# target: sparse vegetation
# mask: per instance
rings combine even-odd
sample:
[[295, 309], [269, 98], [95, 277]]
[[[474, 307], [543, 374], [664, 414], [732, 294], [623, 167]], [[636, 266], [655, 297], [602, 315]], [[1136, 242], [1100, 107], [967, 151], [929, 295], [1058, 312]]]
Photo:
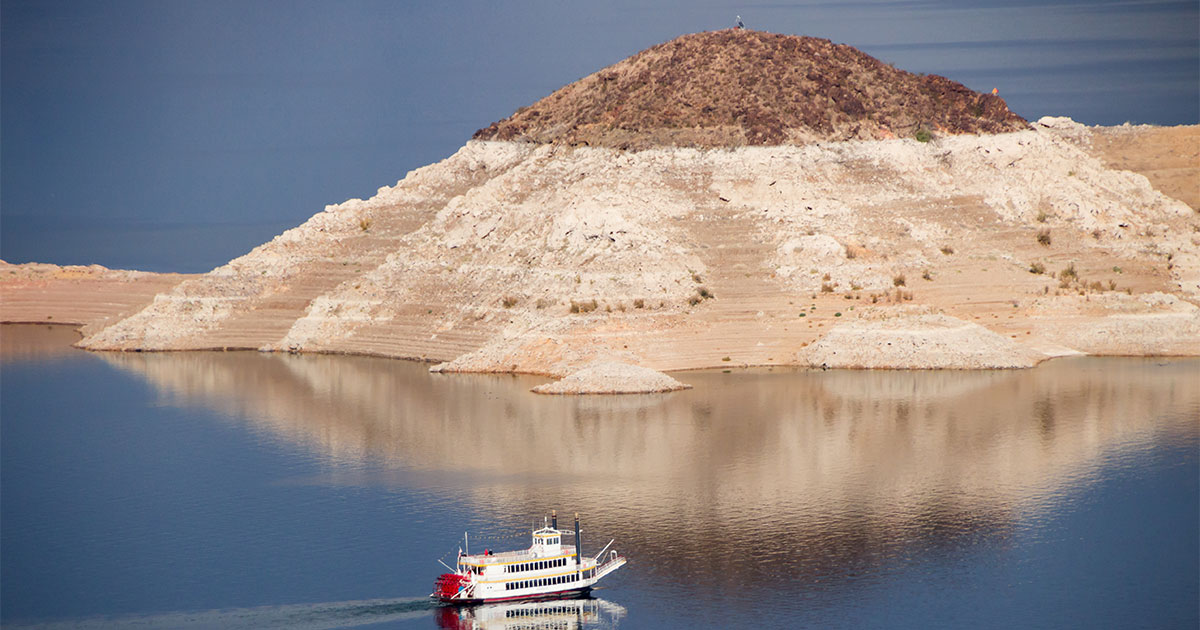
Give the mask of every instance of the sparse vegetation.
[[1045, 273], [1045, 267], [1042, 263], [1038, 262], [1033, 262], [1029, 268], [1029, 272], [1033, 274], [1040, 275]]
[[702, 279], [701, 275], [697, 273], [693, 273], [691, 277], [696, 284], [702, 283]]
[[932, 134], [926, 129], [922, 128], [915, 131], [914, 137], [917, 141], [922, 143], [926, 143], [932, 140], [933, 138]]
[[633, 301], [634, 308], [638, 309], [642, 309], [645, 307], [645, 303], [644, 299], [638, 298]]
[[821, 284], [821, 293], [832, 293], [834, 290], [834, 286], [827, 282]]
[[708, 299], [715, 297], [705, 286], [701, 286], [697, 289], [697, 293], [702, 299]]
[[899, 274], [894, 276], [892, 280], [895, 287], [906, 286], [906, 279], [904, 274]]
[[730, 356], [726, 356], [722, 358], [721, 361], [726, 362], [732, 361]]
[[540, 310], [548, 307], [554, 304], [554, 301], [546, 298], [539, 298], [535, 304], [536, 308]]
[[1052, 241], [1050, 231], [1049, 229], [1042, 229], [1037, 232], [1036, 239], [1038, 243], [1045, 246], [1049, 246]]
[[1072, 262], [1059, 273], [1059, 277], [1064, 280], [1069, 279], [1077, 279], [1078, 275], [1073, 262]]
[[363, 217], [359, 219], [358, 224], [361, 230], [365, 232], [371, 228], [373, 224], [373, 220], [368, 217]]
[[1036, 218], [1037, 222], [1042, 223], [1046, 223], [1049, 218], [1049, 216], [1044, 210], [1040, 210]]
[[513, 307], [519, 302], [519, 298], [514, 296], [504, 296], [502, 299], [502, 303], [503, 307], [507, 309]]
[[597, 300], [593, 299], [585, 302], [578, 302], [573, 299], [570, 303], [570, 313], [580, 314], [587, 313], [596, 310], [598, 306]]
[[945, 255], [950, 255], [954, 254], [954, 248], [948, 245], [945, 245], [940, 248], [940, 251]]
[[931, 272], [927, 269], [923, 271], [922, 275], [922, 279], [927, 280], [925, 281], [930, 281], [932, 280], [932, 276]]

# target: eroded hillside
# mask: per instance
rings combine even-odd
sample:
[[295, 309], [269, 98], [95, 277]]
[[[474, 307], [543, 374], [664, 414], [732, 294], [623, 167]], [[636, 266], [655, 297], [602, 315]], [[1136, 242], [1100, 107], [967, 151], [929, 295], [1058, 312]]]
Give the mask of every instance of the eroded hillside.
[[[1200, 225], [1196, 129], [1086, 128], [1067, 119], [1045, 118], [1030, 126], [994, 95], [980, 94], [942, 77], [913, 75], [828, 40], [736, 30], [684, 35], [575, 82], [485, 129], [447, 160], [416, 170], [370, 199], [336, 205], [206, 275], [167, 279], [98, 275], [76, 286], [107, 287], [117, 277], [140, 297], [95, 304], [81, 346], [98, 350], [258, 349], [268, 351], [366, 354], [446, 362], [440, 370], [599, 374], [613, 383], [637, 379], [618, 365], [670, 370], [739, 365], [923, 368], [1023, 367], [1065, 354], [1200, 355]], [[38, 322], [39, 304], [61, 309], [75, 285], [42, 282], [30, 268], [13, 268], [0, 305], [0, 316]], [[593, 392], [592, 381], [570, 387]]]
[[653, 47], [577, 81], [475, 133], [475, 139], [533, 141], [636, 149], [658, 146], [718, 147], [793, 144], [826, 141], [912, 137], [920, 132], [948, 134], [1009, 132], [1028, 128], [1025, 120], [1012, 112], [998, 95], [977, 93], [942, 76], [910, 74], [851, 47], [821, 39], [737, 29], [689, 34]]
[[664, 148], [633, 152], [591, 147], [474, 141], [442, 163], [420, 169], [368, 201], [355, 200], [333, 207], [229, 264], [159, 295], [146, 310], [83, 340], [92, 349], [256, 348], [276, 351], [345, 352], [451, 361], [448, 369], [565, 374], [594, 360], [616, 360], [665, 370], [752, 363], [897, 367], [1017, 367], [1062, 354], [1200, 354], [1199, 221], [1193, 209], [1158, 192], [1140, 174], [1111, 170], [1084, 150], [1091, 133], [1067, 121], [1049, 121], [1035, 130], [990, 136], [953, 136], [929, 143], [901, 140], [711, 150]]

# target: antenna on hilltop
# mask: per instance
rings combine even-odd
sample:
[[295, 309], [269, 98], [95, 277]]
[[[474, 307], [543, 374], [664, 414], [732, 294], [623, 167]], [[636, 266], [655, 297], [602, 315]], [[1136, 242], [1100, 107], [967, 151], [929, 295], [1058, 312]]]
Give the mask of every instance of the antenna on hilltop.
[[741, 15], [737, 15], [736, 18], [736, 26], [735, 28], [739, 29], [743, 29], [744, 25], [740, 16]]

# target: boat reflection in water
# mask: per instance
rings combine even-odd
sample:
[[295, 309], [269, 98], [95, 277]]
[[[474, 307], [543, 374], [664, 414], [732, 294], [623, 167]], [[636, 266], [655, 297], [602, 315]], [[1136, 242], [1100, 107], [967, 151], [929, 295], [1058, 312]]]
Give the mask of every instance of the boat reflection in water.
[[[499, 375], [430, 375], [424, 365], [382, 359], [241, 353], [101, 354], [113, 365], [146, 378], [167, 404], [204, 406], [319, 453], [331, 463], [322, 477], [306, 482], [407, 488], [470, 505], [478, 518], [506, 531], [526, 526], [512, 517], [566, 504], [587, 515], [591, 527], [623, 542], [623, 551], [638, 560], [638, 570], [627, 575], [630, 588], [686, 583], [687, 596], [760, 599], [785, 596], [797, 589], [824, 590], [920, 557], [951, 557], [970, 549], [1004, 547], [1020, 528], [1052, 518], [1097, 479], [1098, 471], [1124, 466], [1153, 450], [1194, 449], [1199, 430], [1198, 360], [1073, 358], [1053, 361], [1031, 370], [973, 371], [801, 371], [689, 372], [677, 376], [696, 388], [670, 395], [545, 397], [527, 391], [545, 379]], [[739, 587], [749, 582], [763, 585], [755, 594]]]
[[587, 598], [470, 606], [446, 606], [438, 609], [436, 616], [438, 627], [447, 630], [572, 630], [616, 628], [626, 613], [626, 609], [617, 604], [600, 599]]

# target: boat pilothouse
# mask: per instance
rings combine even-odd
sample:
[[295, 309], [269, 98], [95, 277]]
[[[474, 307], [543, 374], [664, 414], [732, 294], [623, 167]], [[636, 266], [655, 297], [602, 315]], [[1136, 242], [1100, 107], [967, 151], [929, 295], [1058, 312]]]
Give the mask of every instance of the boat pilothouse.
[[[553, 511], [550, 524], [532, 532], [532, 543], [528, 549], [496, 553], [487, 550], [483, 553], [472, 555], [460, 551], [454, 572], [443, 574], [436, 580], [432, 597], [444, 602], [465, 604], [515, 600], [564, 597], [589, 592], [599, 580], [624, 565], [627, 559], [610, 548], [612, 540], [595, 557], [585, 557], [580, 551], [582, 544], [578, 515], [575, 514], [575, 531], [558, 530], [557, 515]], [[564, 538], [573, 536], [575, 545], [564, 544]]]

